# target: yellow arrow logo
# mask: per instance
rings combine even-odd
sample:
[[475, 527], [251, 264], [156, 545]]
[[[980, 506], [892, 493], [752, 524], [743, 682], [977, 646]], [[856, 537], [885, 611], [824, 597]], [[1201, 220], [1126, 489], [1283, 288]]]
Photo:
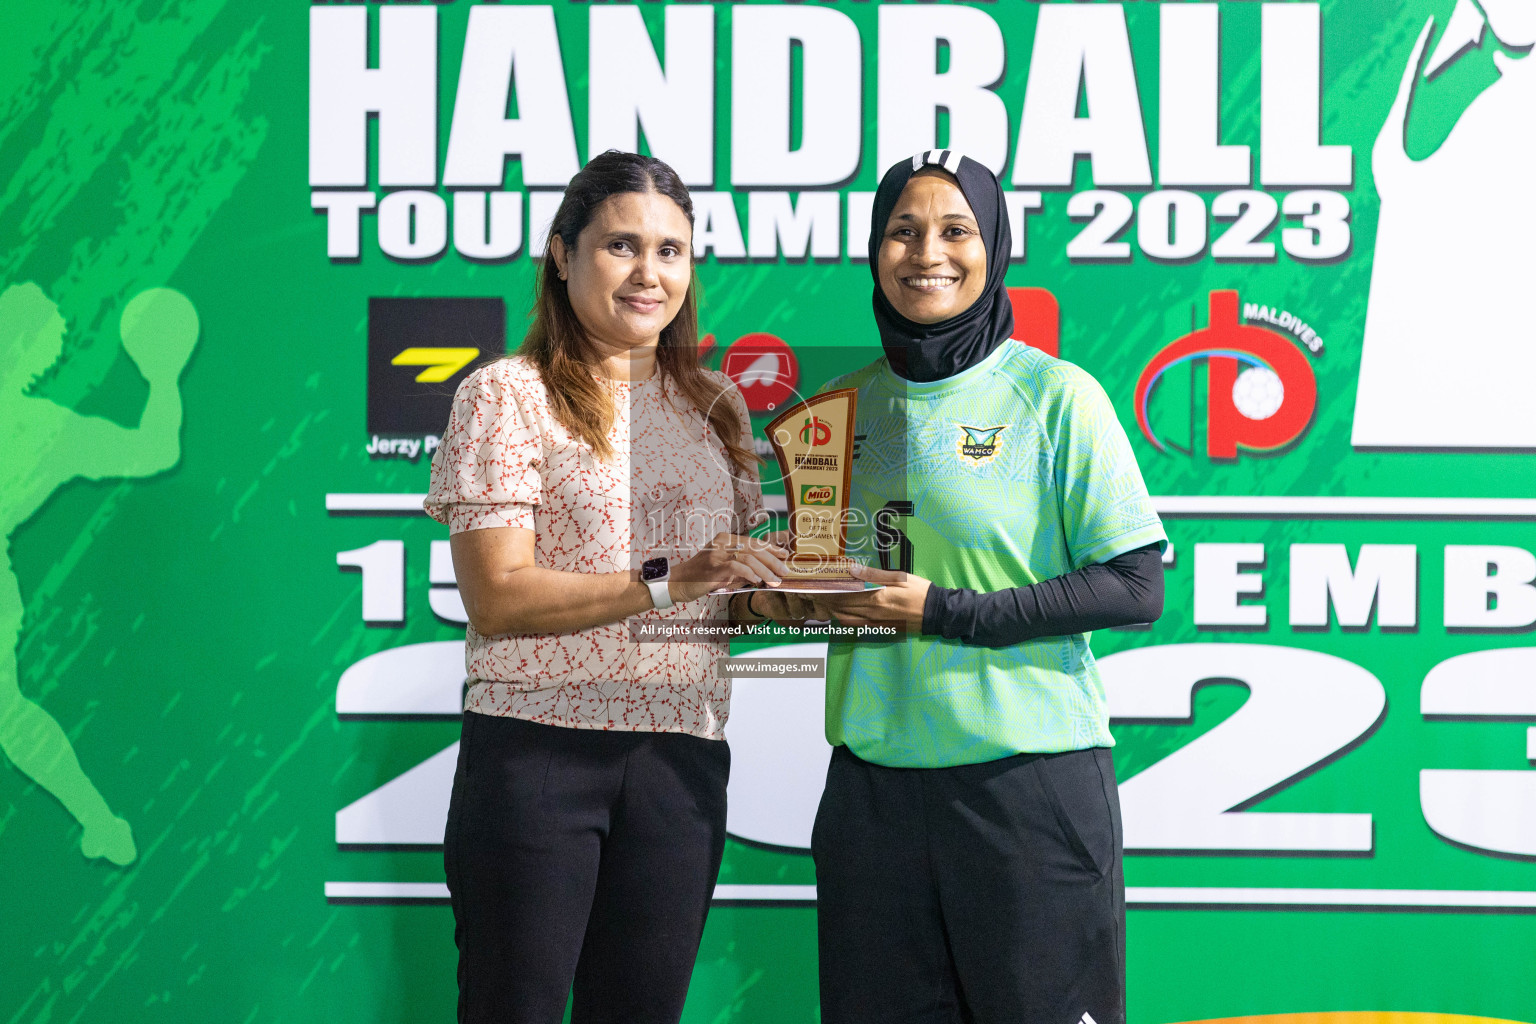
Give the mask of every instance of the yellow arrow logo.
[[479, 355], [479, 348], [413, 347], [402, 351], [392, 359], [392, 364], [400, 366], [423, 366], [427, 368], [415, 377], [415, 381], [431, 383], [445, 381], [461, 370]]

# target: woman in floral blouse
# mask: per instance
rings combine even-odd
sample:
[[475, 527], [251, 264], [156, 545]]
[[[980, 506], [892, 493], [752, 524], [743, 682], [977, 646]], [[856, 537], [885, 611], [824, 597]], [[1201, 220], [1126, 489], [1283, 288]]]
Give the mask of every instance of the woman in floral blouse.
[[[727, 377], [699, 367], [690, 195], [670, 166], [651, 158], [608, 151], [573, 178], [553, 222], [538, 282], [534, 320], [519, 354], [481, 367], [463, 381], [433, 466], [427, 512], [449, 526], [456, 573], [468, 617], [463, 734], [445, 840], [445, 859], [456, 924], [461, 1021], [560, 1022], [570, 995], [574, 1022], [674, 1022], [680, 1017], [724, 843], [729, 685], [714, 669], [728, 646], [705, 638], [704, 624], [757, 620], [747, 596], [711, 593], [748, 582], [778, 583], [787, 550], [747, 534], [764, 516], [746, 409]], [[639, 642], [634, 631], [651, 624], [696, 629], [681, 642]]]

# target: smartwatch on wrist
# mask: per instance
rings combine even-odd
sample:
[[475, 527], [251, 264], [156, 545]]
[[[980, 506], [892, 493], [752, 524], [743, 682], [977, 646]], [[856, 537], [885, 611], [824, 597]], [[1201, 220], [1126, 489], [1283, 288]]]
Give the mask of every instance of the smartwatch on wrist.
[[655, 610], [663, 610], [671, 607], [675, 604], [670, 594], [668, 581], [669, 571], [669, 563], [667, 557], [659, 556], [643, 561], [641, 568], [641, 580], [650, 592]]

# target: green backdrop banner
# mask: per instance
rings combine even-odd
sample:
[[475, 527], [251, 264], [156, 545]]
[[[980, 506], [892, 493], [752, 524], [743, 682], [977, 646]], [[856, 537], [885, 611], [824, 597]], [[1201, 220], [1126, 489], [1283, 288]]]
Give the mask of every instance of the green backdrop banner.
[[[1019, 337], [1089, 369], [1115, 402], [1173, 542], [1162, 620], [1093, 637], [1110, 694], [1126, 823], [1131, 1019], [1138, 1024], [1351, 1010], [1353, 1024], [1410, 1020], [1387, 1012], [1536, 1020], [1536, 414], [1536, 339], [1523, 304], [1536, 277], [1536, 19], [1520, 0], [1155, 3], [348, 3], [249, 5], [220, 0], [58, 0], [8, 9], [0, 42], [0, 509], [6, 549], [0, 593], [0, 1021], [421, 1021], [452, 1016], [455, 955], [439, 850], [456, 745], [464, 621], [443, 530], [418, 509], [453, 385], [478, 361], [519, 342], [549, 216], [580, 161], [608, 147], [641, 148], [673, 162], [695, 193], [709, 360], [739, 382], [761, 428], [784, 402], [877, 355], [864, 254], [871, 194], [884, 165], [931, 146], [961, 150], [996, 169], [1009, 196]], [[825, 763], [816, 644], [769, 638], [739, 647], [810, 660], [807, 673], [779, 679], [736, 668], [729, 845], [684, 1019], [773, 1023], [817, 1020], [814, 875], [805, 845]]]

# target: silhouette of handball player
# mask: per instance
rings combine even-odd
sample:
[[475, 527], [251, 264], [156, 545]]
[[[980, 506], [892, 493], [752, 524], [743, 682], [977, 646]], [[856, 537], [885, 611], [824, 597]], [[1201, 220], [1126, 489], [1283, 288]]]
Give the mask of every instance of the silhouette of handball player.
[[33, 283], [10, 286], [0, 296], [0, 436], [6, 439], [0, 459], [0, 677], [0, 748], [14, 765], [57, 798], [82, 826], [81, 852], [88, 858], [104, 857], [118, 866], [132, 862], [138, 856], [128, 821], [116, 816], [82, 769], [69, 739], [54, 718], [20, 692], [15, 648], [23, 617], [23, 604], [9, 555], [10, 536], [61, 486], [74, 478], [148, 477], [177, 464], [182, 410], [177, 381], [199, 338], [198, 317], [190, 301], [176, 291], [159, 287], [139, 293], [124, 309], [120, 323], [122, 345], [149, 384], [149, 397], [137, 429], [125, 428], [103, 418], [83, 415], [28, 393], [35, 377], [50, 368], [60, 356], [66, 324], [54, 303]]

